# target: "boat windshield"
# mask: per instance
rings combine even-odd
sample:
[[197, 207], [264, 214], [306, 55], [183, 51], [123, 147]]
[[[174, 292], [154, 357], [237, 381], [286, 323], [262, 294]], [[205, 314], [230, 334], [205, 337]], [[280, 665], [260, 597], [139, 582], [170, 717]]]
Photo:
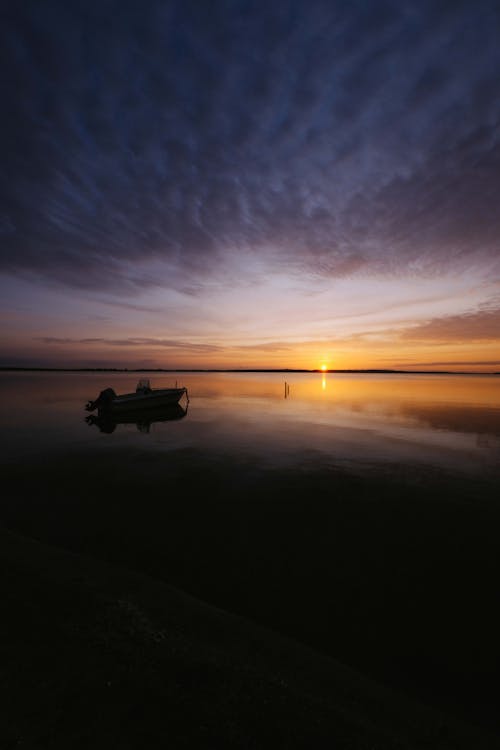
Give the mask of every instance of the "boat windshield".
[[136, 392], [150, 392], [151, 390], [150, 384], [150, 380], [148, 379], [140, 379], [138, 383], [136, 388]]

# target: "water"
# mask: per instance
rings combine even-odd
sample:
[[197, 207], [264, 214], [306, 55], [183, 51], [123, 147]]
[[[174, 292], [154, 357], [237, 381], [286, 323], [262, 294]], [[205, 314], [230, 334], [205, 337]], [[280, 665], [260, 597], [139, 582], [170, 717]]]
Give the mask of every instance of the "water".
[[2, 453], [6, 461], [61, 451], [92, 452], [101, 449], [137, 446], [142, 451], [161, 452], [182, 448], [250, 458], [259, 465], [287, 466], [307, 457], [341, 466], [362, 467], [394, 463], [438, 467], [458, 472], [496, 473], [500, 462], [500, 376], [404, 375], [368, 375], [297, 373], [202, 373], [150, 374], [153, 387], [187, 385], [190, 398], [187, 418], [176, 421], [152, 421], [142, 418], [135, 424], [118, 424], [107, 434], [85, 421], [84, 403], [110, 385], [119, 393], [134, 390], [138, 375], [125, 373], [1, 373], [0, 378]]
[[136, 423], [88, 424], [84, 404], [109, 385], [119, 393], [133, 390], [142, 373], [4, 373], [0, 374], [3, 494], [0, 503], [0, 521], [19, 532], [56, 546], [135, 569], [164, 580], [222, 608], [231, 610], [304, 642], [418, 698], [482, 724], [495, 725], [500, 694], [499, 598], [500, 456], [500, 376], [370, 375], [299, 373], [149, 373], [153, 387], [184, 385], [190, 394], [187, 412], [181, 419], [162, 421], [143, 417]]

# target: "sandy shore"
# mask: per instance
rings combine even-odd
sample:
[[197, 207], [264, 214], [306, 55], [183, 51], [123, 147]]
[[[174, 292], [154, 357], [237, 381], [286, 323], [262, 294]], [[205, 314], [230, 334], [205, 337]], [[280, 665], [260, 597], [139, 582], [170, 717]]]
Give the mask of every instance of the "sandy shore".
[[498, 739], [409, 701], [326, 656], [246, 620], [203, 603], [153, 578], [43, 544], [3, 529], [0, 533], [0, 558], [2, 601], [1, 635], [1, 695], [3, 719], [0, 731], [1, 748], [137, 748], [158, 747], [181, 748], [377, 748], [448, 748], [452, 750], [499, 747]]

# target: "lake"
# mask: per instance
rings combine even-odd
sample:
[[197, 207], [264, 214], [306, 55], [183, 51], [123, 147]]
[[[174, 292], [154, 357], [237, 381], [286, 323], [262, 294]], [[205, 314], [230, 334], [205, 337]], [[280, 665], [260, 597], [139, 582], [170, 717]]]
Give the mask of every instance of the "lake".
[[[3, 496], [0, 517], [6, 526], [45, 542], [133, 568], [168, 582], [222, 608], [235, 612], [313, 646], [419, 699], [484, 724], [497, 725], [500, 661], [498, 604], [500, 492], [500, 376], [299, 373], [98, 373], [4, 372], [0, 374]], [[190, 399], [185, 415], [176, 420], [142, 419], [131, 423], [88, 423], [84, 404], [109, 385], [118, 393], [134, 390], [138, 378], [150, 376], [152, 387], [186, 385]]]

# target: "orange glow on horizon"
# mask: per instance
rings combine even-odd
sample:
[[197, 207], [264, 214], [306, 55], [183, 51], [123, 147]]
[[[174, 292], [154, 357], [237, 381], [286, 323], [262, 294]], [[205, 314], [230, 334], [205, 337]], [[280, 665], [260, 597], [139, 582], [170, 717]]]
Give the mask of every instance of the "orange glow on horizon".
[[[187, 346], [183, 339], [164, 340], [155, 330], [155, 336], [142, 338], [143, 330], [139, 326], [127, 330], [123, 327], [106, 329], [106, 334], [86, 325], [69, 331], [63, 327], [60, 337], [42, 338], [43, 328], [34, 328], [21, 335], [17, 329], [4, 332], [2, 338], [2, 355], [7, 366], [73, 367], [164, 369], [306, 369], [327, 373], [332, 371], [377, 369], [487, 372], [498, 372], [500, 368], [499, 351], [500, 339], [464, 341], [406, 341], [396, 332], [386, 332], [375, 338], [361, 337], [355, 341], [348, 337], [331, 340], [316, 340], [288, 341], [284, 339], [243, 342], [237, 337], [231, 338], [204, 336], [191, 337]], [[329, 362], [325, 355], [318, 360], [318, 353], [335, 347], [335, 362]]]

